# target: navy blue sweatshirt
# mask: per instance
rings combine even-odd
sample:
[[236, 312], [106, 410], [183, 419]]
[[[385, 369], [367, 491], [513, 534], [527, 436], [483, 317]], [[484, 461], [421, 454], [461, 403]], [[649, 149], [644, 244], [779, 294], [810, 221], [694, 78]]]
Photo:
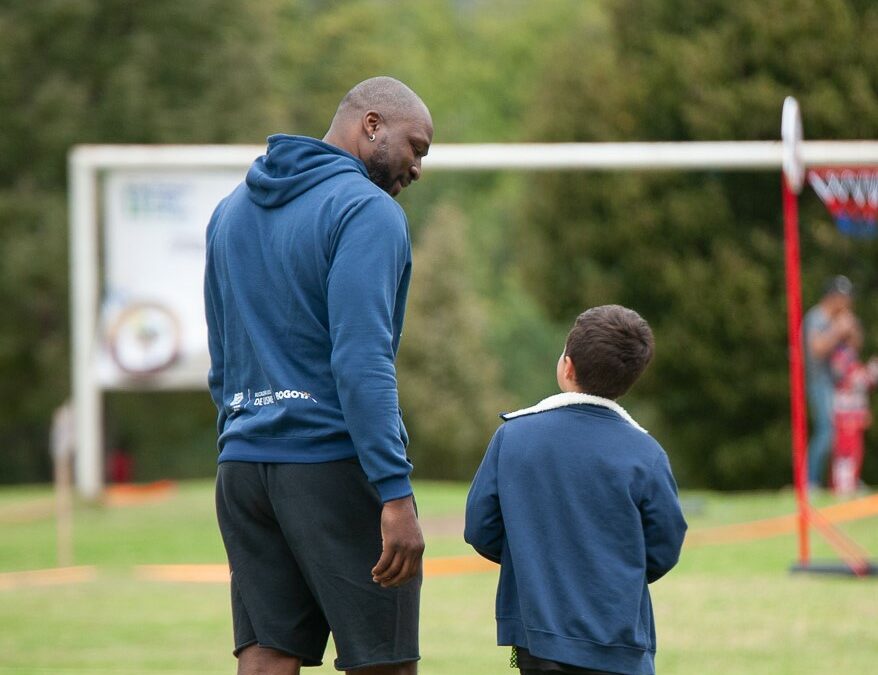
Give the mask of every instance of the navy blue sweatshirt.
[[205, 297], [211, 367], [208, 379], [211, 395], [218, 409], [219, 461], [316, 463], [356, 457], [384, 502], [411, 494], [410, 463], [406, 457], [407, 436], [399, 409], [395, 367], [411, 270], [411, 247], [404, 210], [387, 194], [370, 181], [365, 165], [351, 154], [316, 139], [276, 134], [268, 139], [268, 152], [253, 163], [244, 182], [218, 205], [208, 226]]
[[581, 394], [569, 393], [552, 396], [532, 408], [503, 416], [508, 420], [497, 430], [471, 486], [467, 501], [465, 538], [480, 554], [501, 564], [496, 606], [498, 644], [524, 646], [533, 656], [596, 670], [643, 675], [653, 674], [656, 637], [648, 584], [660, 578], [677, 563], [686, 528], [669, 463], [664, 450], [613, 401]]

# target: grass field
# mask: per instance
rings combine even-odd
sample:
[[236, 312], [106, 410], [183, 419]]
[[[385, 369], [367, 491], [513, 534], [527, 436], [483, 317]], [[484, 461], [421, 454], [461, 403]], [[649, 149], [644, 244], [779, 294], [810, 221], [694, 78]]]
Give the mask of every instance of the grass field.
[[[75, 563], [95, 567], [92, 581], [51, 585], [13, 584], [0, 591], [0, 674], [108, 673], [181, 675], [234, 672], [227, 588], [223, 583], [172, 583], [139, 580], [136, 566], [147, 564], [222, 563], [225, 559], [213, 516], [211, 482], [182, 482], [169, 498], [152, 503], [113, 507], [77, 505], [75, 517]], [[658, 672], [668, 674], [741, 674], [878, 673], [878, 580], [791, 575], [786, 571], [797, 550], [792, 534], [767, 539], [723, 545], [688, 546], [677, 569], [652, 587], [659, 638]], [[508, 651], [494, 646], [493, 601], [497, 572], [428, 577], [423, 587], [421, 672], [427, 675], [477, 675], [508, 672]], [[51, 568], [55, 560], [55, 534], [49, 489], [40, 487], [0, 489], [0, 578], [15, 571]], [[687, 493], [683, 495], [692, 533], [723, 525], [792, 513], [795, 506], [790, 492], [729, 495]], [[459, 535], [466, 485], [419, 482], [416, 489], [430, 557], [465, 555], [471, 553]], [[878, 516], [844, 524], [843, 528], [878, 557]], [[814, 538], [814, 557], [830, 557], [829, 550]], [[330, 652], [324, 665], [309, 673], [333, 672]]]

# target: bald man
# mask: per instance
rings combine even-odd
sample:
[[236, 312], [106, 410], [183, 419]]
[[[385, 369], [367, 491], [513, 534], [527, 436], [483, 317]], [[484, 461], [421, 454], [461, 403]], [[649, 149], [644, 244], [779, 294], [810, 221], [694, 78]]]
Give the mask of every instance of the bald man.
[[238, 673], [297, 674], [301, 666], [320, 665], [331, 630], [337, 651], [336, 669], [372, 675], [415, 674], [418, 657], [418, 615], [424, 544], [417, 518], [409, 476], [412, 468], [405, 451], [408, 439], [399, 408], [395, 367], [411, 270], [411, 246], [405, 214], [394, 198], [421, 175], [421, 163], [433, 139], [432, 121], [427, 107], [411, 89], [393, 78], [379, 77], [360, 82], [342, 100], [324, 139], [276, 134], [268, 139], [268, 152], [253, 163], [244, 182], [218, 205], [208, 226], [205, 295], [211, 365], [208, 381], [218, 412], [217, 515], [231, 570], [231, 598]]

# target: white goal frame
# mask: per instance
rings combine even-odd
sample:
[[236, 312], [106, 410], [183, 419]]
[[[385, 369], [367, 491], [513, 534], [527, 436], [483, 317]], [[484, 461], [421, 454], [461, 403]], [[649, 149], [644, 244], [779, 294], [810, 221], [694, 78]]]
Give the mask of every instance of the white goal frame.
[[[133, 145], [78, 145], [68, 153], [69, 187], [72, 380], [75, 438], [75, 481], [80, 496], [97, 500], [103, 492], [103, 388], [97, 374], [101, 284], [99, 244], [99, 186], [104, 176], [116, 169], [241, 169], [242, 178], [254, 159], [265, 152], [263, 145], [173, 145], [155, 146]], [[680, 170], [781, 171], [785, 155], [793, 154], [806, 166], [878, 165], [878, 141], [803, 141], [791, 147], [779, 141], [619, 143], [435, 144], [423, 162], [425, 171], [565, 170], [570, 171]], [[206, 388], [206, 372], [204, 382], [171, 381], [143, 386], [150, 389], [163, 388], [192, 389]]]

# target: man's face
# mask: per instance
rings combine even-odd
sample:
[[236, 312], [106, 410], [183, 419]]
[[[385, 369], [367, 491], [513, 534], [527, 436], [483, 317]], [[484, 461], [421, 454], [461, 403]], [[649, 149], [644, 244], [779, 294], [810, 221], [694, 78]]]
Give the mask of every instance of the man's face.
[[364, 160], [371, 180], [382, 189], [395, 197], [413, 181], [419, 179], [421, 172], [421, 160], [427, 153], [432, 142], [433, 130], [429, 114], [425, 111], [413, 119], [402, 119], [387, 125], [377, 133], [376, 146], [370, 156]]

